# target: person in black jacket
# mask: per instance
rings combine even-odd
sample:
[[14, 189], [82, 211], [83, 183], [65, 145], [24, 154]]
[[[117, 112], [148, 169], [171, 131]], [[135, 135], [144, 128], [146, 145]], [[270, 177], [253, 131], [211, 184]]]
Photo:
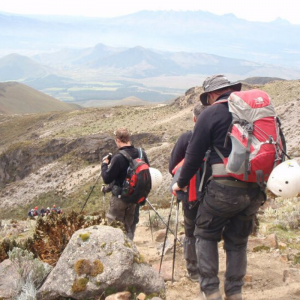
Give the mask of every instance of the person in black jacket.
[[[185, 237], [183, 242], [184, 252], [184, 257], [186, 261], [186, 266], [189, 278], [193, 281], [199, 281], [199, 272], [197, 266], [197, 259], [195, 245], [195, 238], [194, 233], [196, 216], [199, 204], [199, 199], [190, 199], [190, 195], [186, 195], [182, 201], [182, 206], [184, 217], [184, 223]], [[173, 171], [176, 166], [184, 159], [186, 150], [189, 142], [192, 136], [193, 130], [189, 130], [181, 135], [178, 139], [171, 153], [171, 156], [169, 162], [169, 171], [173, 176]], [[205, 107], [201, 103], [197, 103], [193, 110], [193, 120], [195, 124], [198, 117]], [[198, 190], [199, 186], [197, 185], [188, 188], [192, 189], [193, 188]]]
[[[101, 167], [103, 180], [105, 184], [110, 184], [112, 193], [109, 210], [106, 216], [110, 224], [114, 219], [123, 223], [128, 237], [133, 240], [136, 226], [139, 220], [139, 204], [127, 203], [118, 197], [122, 188], [127, 172], [129, 165], [128, 160], [120, 153], [118, 152], [112, 156], [110, 161], [109, 156], [104, 157], [103, 162]], [[131, 144], [129, 131], [125, 128], [121, 127], [115, 131], [115, 140], [118, 150], [124, 150], [134, 159], [140, 157], [140, 151]], [[146, 154], [142, 149], [142, 158], [149, 166], [149, 162]], [[104, 186], [103, 191], [108, 191], [106, 190]]]
[[219, 288], [218, 272], [219, 268], [218, 255], [218, 243], [223, 236], [226, 255], [226, 267], [224, 287], [227, 300], [242, 300], [242, 294], [243, 278], [246, 274], [247, 258], [246, 250], [248, 238], [252, 231], [255, 214], [265, 199], [265, 195], [258, 184], [239, 181], [228, 175], [222, 160], [213, 147], [216, 146], [224, 157], [228, 157], [232, 148], [230, 140], [225, 147], [224, 143], [228, 130], [233, 119], [228, 109], [228, 103], [221, 100], [226, 100], [232, 91], [241, 91], [241, 83], [232, 83], [223, 75], [213, 75], [205, 80], [203, 84], [204, 92], [199, 96], [203, 105], [210, 106], [203, 111], [197, 120], [192, 137], [186, 151], [185, 160], [178, 181], [173, 186], [174, 191], [181, 190], [187, 186], [191, 177], [195, 174], [202, 162], [207, 150], [211, 149], [210, 161], [213, 177], [206, 186], [205, 195], [198, 208], [195, 231], [197, 259], [200, 276], [200, 287], [208, 300], [221, 300], [222, 298]]

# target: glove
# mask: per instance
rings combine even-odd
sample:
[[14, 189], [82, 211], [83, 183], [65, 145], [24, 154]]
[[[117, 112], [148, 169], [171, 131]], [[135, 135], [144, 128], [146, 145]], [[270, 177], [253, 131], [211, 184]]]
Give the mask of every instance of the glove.
[[[109, 153], [109, 154], [104, 157], [103, 156], [102, 162], [105, 163], [109, 164], [111, 160], [112, 156], [112, 153]], [[108, 162], [106, 162], [107, 159]]]
[[101, 190], [101, 192], [105, 194], [106, 192], [106, 186], [104, 185], [102, 185]]
[[101, 192], [105, 194], [106, 193], [111, 192], [111, 186], [109, 185], [107, 186], [103, 184], [101, 188]]
[[185, 200], [186, 196], [187, 198], [187, 193], [181, 190], [177, 191], [176, 190], [177, 199], [177, 203], [179, 203], [184, 200]]

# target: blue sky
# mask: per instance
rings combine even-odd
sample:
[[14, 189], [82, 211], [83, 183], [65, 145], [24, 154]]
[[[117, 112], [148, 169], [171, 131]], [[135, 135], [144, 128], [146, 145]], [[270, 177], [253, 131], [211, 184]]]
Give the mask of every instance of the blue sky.
[[300, 24], [300, 19], [299, 15], [300, 7], [300, 0], [253, 0], [249, 1], [235, 0], [183, 0], [185, 1], [168, 0], [112, 0], [21, 0], [0, 1], [0, 11], [21, 14], [40, 14], [63, 15], [76, 15], [96, 17], [111, 17], [129, 14], [143, 10], [169, 10], [184, 11], [189, 10], [193, 11], [198, 10], [208, 11], [220, 15], [228, 13], [232, 13], [240, 18], [252, 21], [270, 22], [279, 17], [288, 21], [294, 24]]

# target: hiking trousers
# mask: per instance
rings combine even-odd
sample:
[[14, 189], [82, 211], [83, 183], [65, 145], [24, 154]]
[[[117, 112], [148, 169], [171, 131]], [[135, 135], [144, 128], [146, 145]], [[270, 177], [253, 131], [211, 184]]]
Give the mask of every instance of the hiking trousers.
[[107, 214], [108, 223], [110, 223], [115, 220], [119, 221], [123, 223], [127, 234], [127, 237], [133, 240], [134, 234], [131, 227], [133, 223], [134, 219], [136, 204], [128, 203], [125, 202], [121, 199], [116, 196], [112, 195], [110, 202], [109, 210]]
[[242, 187], [236, 187], [222, 183], [222, 180], [211, 180], [208, 184], [204, 197], [199, 206], [197, 214], [195, 233], [196, 239], [196, 251], [198, 260], [198, 264], [201, 280], [200, 279], [201, 290], [207, 295], [215, 293], [219, 291], [219, 282], [218, 273], [219, 269], [218, 252], [218, 243], [223, 236], [224, 242], [224, 248], [226, 252], [226, 267], [224, 288], [226, 296], [242, 293], [243, 279], [246, 273], [247, 261], [247, 257], [246, 253], [248, 238], [253, 229], [255, 215], [259, 208], [265, 200], [265, 195], [258, 185], [252, 183], [246, 184]]
[[134, 237], [135, 233], [137, 224], [139, 223], [139, 215], [140, 205], [138, 204], [137, 203], [135, 209], [134, 213], [134, 217], [132, 225], [130, 227], [132, 234], [132, 240]]
[[184, 217], [184, 223], [185, 237], [183, 241], [184, 255], [184, 257], [186, 261], [186, 266], [188, 273], [190, 277], [195, 278], [200, 275], [199, 274], [199, 273], [197, 265], [197, 257], [196, 253], [195, 242], [196, 240], [194, 235], [195, 225], [195, 221], [196, 219], [199, 202], [195, 204], [191, 209], [189, 206], [188, 199], [185, 199], [182, 204]]

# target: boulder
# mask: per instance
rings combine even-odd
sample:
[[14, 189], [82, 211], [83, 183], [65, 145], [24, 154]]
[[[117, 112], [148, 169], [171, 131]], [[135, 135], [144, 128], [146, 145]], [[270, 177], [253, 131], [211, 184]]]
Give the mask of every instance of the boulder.
[[278, 247], [278, 240], [276, 234], [270, 234], [269, 236], [262, 238], [254, 238], [250, 237], [247, 246], [248, 250], [253, 251], [260, 248], [262, 249], [267, 248], [271, 249], [272, 248], [277, 249]]
[[0, 265], [0, 299], [12, 299], [14, 295], [14, 292], [16, 288], [16, 281], [19, 277], [17, 270], [13, 265], [9, 259], [5, 259]]
[[165, 290], [163, 278], [150, 266], [145, 264], [134, 243], [128, 239], [121, 229], [100, 225], [81, 229], [75, 232], [54, 268], [38, 292], [37, 299], [45, 299], [49, 300], [61, 297], [76, 299], [86, 299], [111, 294], [111, 291], [118, 292], [124, 291], [129, 288], [138, 292], [151, 293], [159, 293]]

